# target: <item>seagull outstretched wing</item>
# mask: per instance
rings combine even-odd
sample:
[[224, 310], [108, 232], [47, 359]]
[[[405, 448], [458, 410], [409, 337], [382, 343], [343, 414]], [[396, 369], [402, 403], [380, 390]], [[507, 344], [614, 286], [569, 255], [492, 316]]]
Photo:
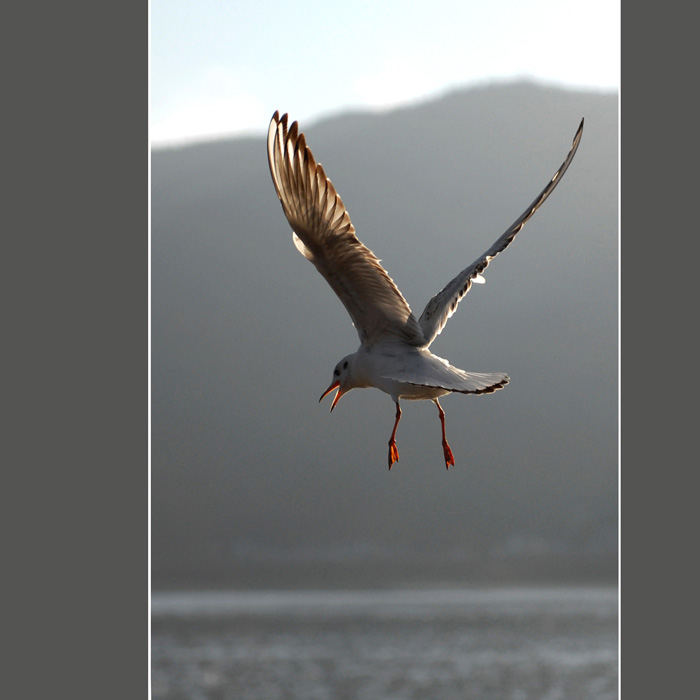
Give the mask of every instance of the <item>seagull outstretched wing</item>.
[[360, 242], [342, 201], [320, 163], [316, 163], [295, 120], [288, 129], [286, 113], [281, 119], [276, 111], [270, 123], [268, 135], [268, 156], [271, 175], [285, 214], [292, 229], [296, 248], [312, 262], [334, 291], [347, 310], [363, 344], [370, 346], [383, 340], [398, 339], [411, 345], [420, 346], [426, 344], [422, 332], [405, 299], [373, 253]]
[[510, 244], [516, 235], [539, 208], [558, 184], [572, 161], [579, 145], [583, 129], [584, 121], [583, 118], [573, 140], [572, 146], [565, 160], [547, 185], [527, 209], [486, 252], [460, 273], [429, 301], [418, 321], [426, 341], [425, 347], [429, 346], [442, 330], [456, 309], [458, 304], [470, 289], [473, 282], [483, 282], [481, 275], [493, 258]]

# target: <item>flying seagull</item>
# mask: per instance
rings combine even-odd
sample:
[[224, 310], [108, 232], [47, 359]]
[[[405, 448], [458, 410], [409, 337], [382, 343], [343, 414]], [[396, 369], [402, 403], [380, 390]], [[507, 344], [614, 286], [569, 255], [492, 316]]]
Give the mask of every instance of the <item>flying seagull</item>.
[[285, 215], [292, 229], [294, 245], [321, 273], [346, 308], [360, 337], [359, 349], [340, 360], [334, 368], [332, 382], [319, 401], [337, 388], [330, 411], [350, 389], [374, 387], [388, 394], [396, 405], [395, 421], [389, 442], [388, 469], [399, 459], [395, 436], [401, 416], [400, 400], [430, 400], [436, 405], [441, 423], [443, 452], [447, 470], [455, 461], [445, 435], [445, 415], [438, 398], [453, 392], [468, 394], [487, 394], [503, 388], [509, 381], [507, 374], [466, 372], [430, 352], [429, 348], [473, 283], [485, 282], [482, 274], [493, 258], [504, 250], [556, 187], [572, 161], [580, 142], [584, 123], [582, 119], [566, 159], [534, 201], [490, 248], [455, 277], [429, 301], [420, 317], [416, 319], [405, 299], [378, 259], [357, 237], [346, 208], [320, 163], [316, 162], [296, 121], [288, 127], [288, 115], [275, 112], [270, 123], [267, 146], [271, 176]]

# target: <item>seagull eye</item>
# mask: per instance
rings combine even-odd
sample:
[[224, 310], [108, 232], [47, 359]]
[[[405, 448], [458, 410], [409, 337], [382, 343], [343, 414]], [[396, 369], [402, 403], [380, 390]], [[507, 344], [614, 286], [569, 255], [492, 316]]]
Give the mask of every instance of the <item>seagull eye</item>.
[[340, 372], [340, 371], [337, 367], [334, 371], [334, 376], [339, 376]]

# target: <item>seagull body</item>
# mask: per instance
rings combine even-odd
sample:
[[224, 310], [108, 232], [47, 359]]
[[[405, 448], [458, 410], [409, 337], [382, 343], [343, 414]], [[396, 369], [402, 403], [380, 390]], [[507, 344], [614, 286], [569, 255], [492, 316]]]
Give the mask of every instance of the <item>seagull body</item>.
[[401, 415], [400, 400], [432, 400], [438, 409], [442, 431], [442, 444], [446, 468], [455, 464], [445, 433], [445, 415], [438, 398], [450, 393], [485, 394], [502, 389], [509, 381], [507, 374], [465, 372], [430, 352], [429, 348], [474, 282], [484, 283], [483, 272], [493, 258], [510, 244], [515, 236], [555, 188], [573, 159], [582, 135], [583, 119], [565, 161], [539, 195], [525, 211], [487, 251], [462, 271], [429, 301], [420, 317], [416, 319], [405, 299], [373, 253], [359, 241], [347, 211], [321, 164], [316, 162], [296, 121], [288, 127], [288, 116], [274, 112], [268, 132], [268, 159], [273, 182], [286, 217], [292, 229], [295, 246], [320, 272], [345, 306], [360, 337], [360, 349], [340, 360], [334, 369], [332, 382], [320, 400], [337, 389], [330, 411], [350, 389], [375, 387], [388, 394], [396, 405], [395, 422], [389, 442], [388, 468], [399, 458], [395, 437]]

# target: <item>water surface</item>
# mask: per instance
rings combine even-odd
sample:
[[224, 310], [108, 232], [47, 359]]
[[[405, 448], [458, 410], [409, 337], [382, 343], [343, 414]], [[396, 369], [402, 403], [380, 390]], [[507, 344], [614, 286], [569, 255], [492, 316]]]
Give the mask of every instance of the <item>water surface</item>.
[[154, 699], [183, 700], [472, 700], [612, 700], [618, 697], [618, 664], [617, 590], [613, 588], [531, 588], [351, 591], [238, 591], [154, 593], [152, 599], [152, 694]]

